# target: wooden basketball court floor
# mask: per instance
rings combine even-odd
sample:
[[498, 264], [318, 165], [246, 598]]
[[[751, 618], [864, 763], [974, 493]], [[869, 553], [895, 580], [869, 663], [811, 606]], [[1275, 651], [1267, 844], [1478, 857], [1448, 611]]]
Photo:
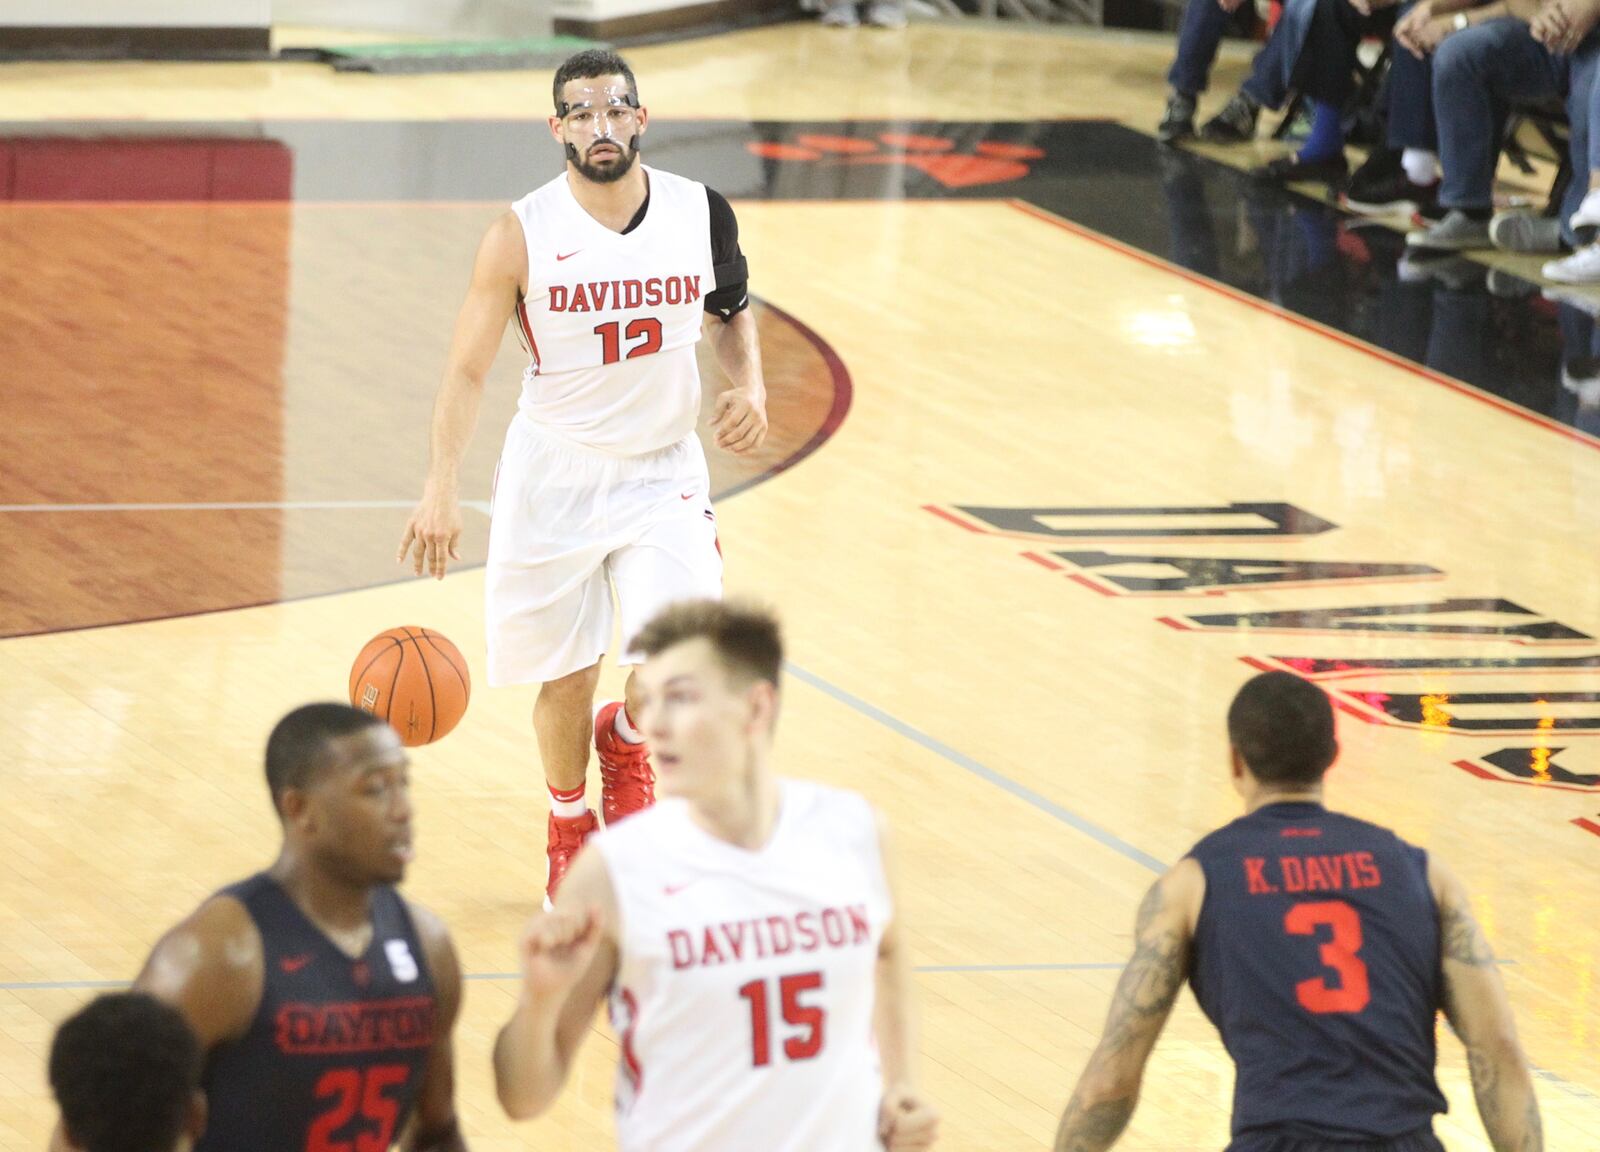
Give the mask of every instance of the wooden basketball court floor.
[[[1144, 887], [1238, 805], [1227, 786], [1223, 708], [1254, 667], [1291, 666], [1339, 694], [1343, 750], [1329, 798], [1446, 856], [1473, 888], [1535, 1064], [1551, 1149], [1600, 1148], [1600, 642], [1600, 441], [1015, 200], [967, 199], [743, 198], [736, 205], [762, 311], [774, 397], [775, 447], [751, 469], [716, 461], [729, 588], [781, 606], [792, 651], [779, 753], [785, 770], [863, 789], [895, 824], [924, 1019], [923, 1076], [946, 1116], [945, 1148], [980, 1151], [1043, 1148], [1098, 1030]], [[129, 979], [158, 933], [213, 889], [267, 863], [277, 840], [258, 765], [267, 729], [290, 706], [341, 694], [348, 662], [368, 635], [395, 624], [427, 624], [459, 641], [481, 685], [460, 730], [414, 756], [420, 855], [407, 889], [452, 925], [470, 983], [458, 1035], [460, 1108], [474, 1149], [608, 1147], [612, 1042], [592, 1042], [561, 1106], [541, 1122], [513, 1127], [493, 1102], [487, 1050], [515, 995], [513, 941], [540, 894], [545, 801], [528, 727], [530, 692], [482, 688], [481, 570], [393, 584], [392, 548], [424, 471], [426, 415], [476, 236], [500, 206], [491, 196], [226, 203], [33, 200], [1, 205], [5, 406], [0, 701], [11, 728], [0, 768], [0, 1147], [42, 1148], [52, 1117], [42, 1063], [53, 1025], [98, 988]], [[1144, 131], [1159, 113], [1164, 42], [926, 25], [882, 36], [790, 26], [633, 52], [645, 100], [659, 120], [967, 122], [1118, 119]], [[14, 140], [49, 138], [59, 121], [170, 122], [312, 121], [380, 135], [385, 122], [527, 120], [526, 148], [540, 150], [547, 73], [368, 78], [304, 65], [33, 65], [0, 70], [0, 99]], [[1225, 1144], [1232, 1072], [1216, 1036], [1186, 993], [1154, 1060], [1125, 1148], [1202, 1150]], [[508, 338], [469, 463], [466, 496], [483, 502], [520, 365]], [[1450, 1148], [1484, 1149], [1459, 1045], [1441, 1028], [1442, 1136]], [[467, 510], [468, 550], [480, 559], [487, 522], [478, 503]]]

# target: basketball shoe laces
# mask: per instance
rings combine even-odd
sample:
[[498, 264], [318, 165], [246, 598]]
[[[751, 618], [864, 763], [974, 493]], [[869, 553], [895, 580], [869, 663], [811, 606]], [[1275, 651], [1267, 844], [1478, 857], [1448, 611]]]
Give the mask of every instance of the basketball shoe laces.
[[598, 829], [598, 823], [592, 811], [587, 811], [579, 818], [562, 818], [550, 813], [547, 830], [549, 871], [547, 882], [547, 891], [552, 897], [570, 867], [573, 858], [586, 841]]
[[655, 803], [654, 786], [655, 780], [647, 745], [626, 743], [613, 729], [602, 733], [596, 743], [602, 779], [602, 807], [607, 826]]

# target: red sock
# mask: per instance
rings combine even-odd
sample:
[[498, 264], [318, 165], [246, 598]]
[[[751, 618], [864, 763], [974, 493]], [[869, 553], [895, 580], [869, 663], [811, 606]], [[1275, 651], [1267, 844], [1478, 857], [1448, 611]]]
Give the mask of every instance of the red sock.
[[548, 785], [551, 798], [551, 809], [554, 815], [561, 818], [580, 818], [586, 811], [585, 794], [586, 782], [571, 790], [561, 790]]

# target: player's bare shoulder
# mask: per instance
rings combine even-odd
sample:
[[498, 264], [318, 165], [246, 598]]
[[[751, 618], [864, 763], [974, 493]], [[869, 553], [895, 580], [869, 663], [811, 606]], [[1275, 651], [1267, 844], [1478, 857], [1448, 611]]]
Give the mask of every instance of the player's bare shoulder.
[[527, 288], [528, 249], [523, 226], [515, 211], [508, 209], [497, 217], [488, 227], [480, 244], [475, 267], [475, 278], [509, 279], [516, 284], [519, 293], [526, 294]]
[[220, 894], [209, 898], [187, 917], [172, 928], [158, 941], [136, 983], [152, 991], [159, 991], [160, 987], [201, 974], [233, 979], [253, 979], [258, 991], [263, 967], [263, 952], [260, 932], [242, 901], [232, 895]]
[[519, 257], [525, 254], [526, 246], [523, 227], [515, 211], [508, 209], [496, 217], [486, 230], [483, 245], [503, 257]]
[[248, 1028], [261, 1001], [265, 981], [262, 937], [245, 904], [232, 895], [220, 894], [211, 897], [159, 939], [134, 985], [182, 1009], [206, 1046], [241, 1035]]

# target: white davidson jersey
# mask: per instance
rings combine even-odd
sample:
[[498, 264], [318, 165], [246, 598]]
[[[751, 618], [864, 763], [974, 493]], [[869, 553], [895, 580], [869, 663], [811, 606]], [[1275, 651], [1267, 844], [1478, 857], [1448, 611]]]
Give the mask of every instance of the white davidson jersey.
[[693, 822], [685, 800], [665, 799], [597, 837], [620, 909], [618, 976], [611, 995], [611, 1018], [620, 1042], [616, 1095], [619, 1152], [875, 1152], [882, 1085], [873, 1027], [878, 946], [892, 913], [873, 810], [855, 793], [785, 779], [778, 821], [768, 846], [752, 853], [716, 839]]
[[702, 184], [648, 167], [649, 199], [643, 222], [625, 234], [614, 233], [593, 218], [576, 202], [564, 173], [512, 205], [523, 229], [528, 256], [528, 292], [518, 308], [518, 322], [530, 353], [519, 404], [520, 412], [563, 439], [616, 455], [639, 455], [663, 449], [693, 432], [699, 414], [700, 386], [695, 347], [700, 338], [705, 294], [716, 290], [706, 189]]

